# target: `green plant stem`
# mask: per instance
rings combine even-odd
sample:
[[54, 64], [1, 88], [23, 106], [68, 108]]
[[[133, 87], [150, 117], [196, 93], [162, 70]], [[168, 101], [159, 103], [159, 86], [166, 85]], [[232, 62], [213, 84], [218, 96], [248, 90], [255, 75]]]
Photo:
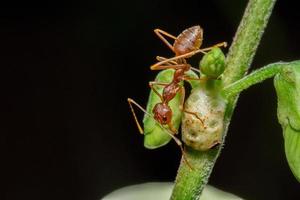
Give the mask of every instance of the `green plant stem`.
[[[276, 0], [249, 0], [247, 7], [233, 42], [230, 48], [229, 53], [226, 59], [226, 69], [224, 73], [223, 80], [224, 86], [227, 86], [243, 77], [246, 73], [252, 61], [254, 55], [271, 13]], [[214, 165], [221, 151], [235, 105], [237, 97], [230, 99], [228, 102], [224, 119], [224, 131], [222, 141], [222, 145], [220, 145], [216, 148], [205, 152], [198, 152], [188, 148], [186, 150], [186, 154], [188, 159], [195, 168], [191, 171], [183, 161], [181, 161], [176, 179], [175, 185], [172, 194], [171, 199], [175, 200], [176, 199], [184, 200], [199, 199], [202, 191], [212, 171]]]
[[266, 79], [271, 78], [281, 71], [283, 67], [292, 64], [292, 63], [279, 62], [277, 63], [270, 64], [257, 70], [237, 81], [229, 85], [222, 90], [222, 96], [226, 99], [231, 99], [229, 98], [238, 94], [242, 91], [248, 88], [253, 85], [261, 82], [265, 80]]
[[266, 26], [276, 0], [250, 0], [246, 9], [242, 20], [240, 24], [234, 39], [233, 43], [230, 48], [226, 61], [226, 69], [223, 75], [223, 81], [225, 86], [230, 84], [238, 80], [245, 75], [252, 62], [254, 56], [265, 28]]

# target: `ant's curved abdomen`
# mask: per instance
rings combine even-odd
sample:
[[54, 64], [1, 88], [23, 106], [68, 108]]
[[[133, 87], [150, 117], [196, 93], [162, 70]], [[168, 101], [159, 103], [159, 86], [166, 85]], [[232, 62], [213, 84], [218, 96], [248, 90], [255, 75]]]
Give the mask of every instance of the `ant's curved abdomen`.
[[189, 28], [185, 30], [179, 35], [178, 36], [174, 43], [173, 47], [176, 54], [176, 56], [182, 55], [193, 51], [199, 49], [202, 44], [203, 36], [203, 29], [198, 25], [199, 26], [194, 26]]

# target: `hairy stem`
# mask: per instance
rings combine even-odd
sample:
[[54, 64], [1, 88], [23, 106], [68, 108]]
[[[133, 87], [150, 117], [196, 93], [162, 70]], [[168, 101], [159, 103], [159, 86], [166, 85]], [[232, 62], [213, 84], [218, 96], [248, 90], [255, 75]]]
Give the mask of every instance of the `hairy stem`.
[[[223, 76], [223, 83], [225, 87], [242, 78], [246, 73], [251, 63], [262, 35], [263, 33], [276, 0], [249, 0], [246, 10], [228, 54], [226, 61], [226, 69]], [[181, 161], [171, 199], [189, 200], [194, 199], [199, 199], [204, 186], [205, 186], [212, 171], [214, 165], [221, 151], [235, 105], [237, 97], [229, 99], [224, 118], [224, 131], [222, 141], [222, 145], [220, 145], [216, 148], [204, 152], [200, 152], [187, 148], [186, 153], [188, 158], [195, 169], [192, 172], [183, 161]]]
[[231, 99], [229, 98], [238, 94], [242, 91], [248, 88], [253, 85], [261, 82], [265, 80], [266, 79], [271, 78], [281, 71], [283, 67], [291, 64], [292, 63], [279, 62], [277, 63], [270, 64], [257, 70], [237, 81], [223, 88], [222, 92], [222, 96], [226, 99]]
[[230, 48], [226, 61], [226, 69], [223, 75], [223, 81], [225, 86], [230, 84], [238, 80], [245, 75], [252, 62], [254, 56], [267, 23], [276, 0], [250, 0], [246, 9], [242, 20], [240, 24], [234, 39], [233, 43]]

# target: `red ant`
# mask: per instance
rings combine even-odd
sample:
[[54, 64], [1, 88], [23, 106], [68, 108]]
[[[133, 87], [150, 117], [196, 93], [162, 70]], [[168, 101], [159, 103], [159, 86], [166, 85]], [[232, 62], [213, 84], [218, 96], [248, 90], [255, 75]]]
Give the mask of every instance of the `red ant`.
[[[172, 112], [168, 104], [175, 96], [178, 92], [182, 93], [183, 98], [181, 106], [181, 110], [190, 114], [192, 114], [201, 121], [202, 125], [204, 126], [203, 120], [195, 113], [187, 111], [183, 109], [184, 97], [185, 92], [183, 86], [179, 85], [180, 82], [184, 80], [200, 80], [202, 79], [197, 79], [186, 76], [185, 73], [191, 69], [198, 71], [197, 69], [191, 67], [191, 65], [187, 64], [185, 58], [188, 58], [197, 53], [205, 53], [215, 47], [223, 46], [227, 47], [227, 43], [223, 42], [210, 47], [203, 49], [199, 49], [202, 43], [203, 37], [203, 29], [199, 26], [194, 26], [184, 30], [184, 31], [176, 37], [160, 29], [155, 29], [154, 31], [159, 38], [174, 52], [176, 56], [172, 58], [168, 59], [161, 57], [156, 57], [159, 62], [151, 66], [151, 70], [176, 69], [172, 80], [169, 84], [164, 83], [150, 82], [149, 85], [154, 92], [161, 98], [161, 103], [159, 103], [153, 108], [154, 117], [159, 123], [163, 124], [167, 124], [172, 132], [177, 133], [174, 129], [171, 123]], [[154, 85], [160, 85], [165, 87], [161, 96], [153, 86]], [[169, 43], [163, 35], [167, 36], [175, 40], [173, 46]], [[166, 65], [161, 65], [166, 63]]]
[[[161, 101], [154, 106], [153, 111], [154, 117], [150, 114], [141, 106], [132, 99], [128, 98], [128, 102], [130, 106], [137, 125], [140, 133], [143, 133], [143, 130], [138, 121], [133, 108], [131, 104], [135, 105], [148, 115], [152, 116], [160, 125], [168, 125], [171, 134], [168, 130], [169, 135], [172, 137], [182, 150], [183, 156], [187, 164], [189, 165], [186, 159], [182, 145], [181, 141], [173, 135], [178, 133], [171, 122], [172, 116], [172, 111], [169, 105], [169, 103], [176, 95], [179, 91], [182, 95], [180, 105], [180, 109], [184, 112], [194, 115], [198, 119], [199, 119], [204, 127], [204, 121], [196, 113], [187, 111], [183, 109], [184, 100], [185, 92], [184, 87], [179, 84], [182, 80], [201, 80], [186, 76], [185, 73], [191, 69], [197, 70], [191, 67], [191, 65], [187, 64], [185, 58], [189, 58], [197, 53], [204, 53], [214, 47], [219, 46], [226, 46], [226, 43], [224, 42], [205, 49], [199, 49], [202, 43], [203, 35], [203, 29], [199, 26], [194, 26], [185, 30], [177, 37], [174, 36], [164, 31], [159, 29], [155, 29], [154, 31], [161, 40], [174, 52], [176, 56], [172, 58], [167, 59], [162, 57], [156, 57], [159, 62], [151, 66], [151, 70], [175, 69], [172, 81], [170, 83], [166, 83], [150, 82], [149, 85], [152, 90], [160, 97]], [[162, 94], [159, 93], [152, 85], [159, 85], [164, 86]], [[167, 41], [163, 35], [167, 36], [175, 40], [173, 46]]]

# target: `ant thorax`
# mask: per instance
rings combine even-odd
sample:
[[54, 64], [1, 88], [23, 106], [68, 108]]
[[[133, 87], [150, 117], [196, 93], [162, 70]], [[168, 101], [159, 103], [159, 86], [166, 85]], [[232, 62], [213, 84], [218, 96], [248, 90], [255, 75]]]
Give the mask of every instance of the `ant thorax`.
[[165, 103], [167, 103], [173, 99], [176, 95], [179, 90], [180, 86], [176, 83], [173, 82], [171, 83], [164, 88], [163, 93], [163, 98]]
[[174, 43], [173, 48], [174, 46], [174, 50], [177, 56], [185, 54], [195, 50], [199, 49], [202, 43], [203, 35], [203, 29], [199, 26], [194, 26], [185, 30], [179, 35], [178, 36]]

